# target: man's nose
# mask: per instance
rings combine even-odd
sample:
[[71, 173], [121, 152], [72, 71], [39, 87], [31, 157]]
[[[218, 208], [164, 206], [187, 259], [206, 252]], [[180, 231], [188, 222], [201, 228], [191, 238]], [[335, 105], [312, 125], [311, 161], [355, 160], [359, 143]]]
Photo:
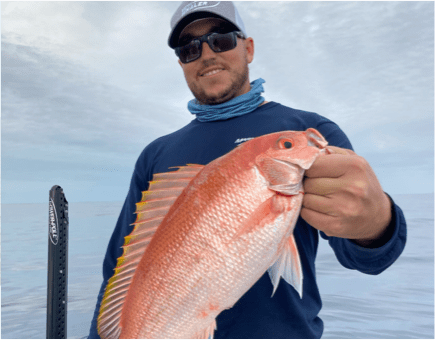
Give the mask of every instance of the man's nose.
[[205, 59], [211, 59], [215, 57], [216, 53], [210, 47], [207, 42], [203, 42], [202, 49], [202, 58]]

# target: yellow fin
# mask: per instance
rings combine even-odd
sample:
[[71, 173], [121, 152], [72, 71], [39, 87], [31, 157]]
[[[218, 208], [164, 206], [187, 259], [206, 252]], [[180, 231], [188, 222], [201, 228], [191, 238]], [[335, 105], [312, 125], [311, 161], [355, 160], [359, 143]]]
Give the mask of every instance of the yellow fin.
[[121, 329], [120, 323], [124, 301], [131, 283], [137, 267], [144, 253], [154, 234], [177, 198], [193, 179], [205, 166], [192, 163], [178, 168], [178, 170], [165, 173], [154, 174], [148, 190], [143, 192], [141, 201], [136, 204], [136, 212], [137, 216], [133, 230], [125, 239], [123, 247], [123, 255], [118, 259], [114, 274], [109, 280], [101, 303], [97, 326], [99, 334], [101, 338], [116, 338], [120, 335]]

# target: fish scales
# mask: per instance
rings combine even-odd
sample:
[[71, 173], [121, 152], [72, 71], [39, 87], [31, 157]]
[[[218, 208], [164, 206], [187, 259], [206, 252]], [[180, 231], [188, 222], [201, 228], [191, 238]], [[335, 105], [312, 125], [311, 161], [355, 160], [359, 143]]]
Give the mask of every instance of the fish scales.
[[[158, 292], [162, 291], [163, 302], [154, 302], [156, 306], [169, 305], [168, 299], [171, 298], [171, 306], [185, 305], [185, 309], [179, 310], [157, 308], [154, 313], [158, 314], [162, 324], [167, 323], [172, 325], [172, 334], [154, 334], [152, 329], [146, 336], [151, 338], [160, 337], [177, 337], [178, 333], [181, 337], [186, 336], [178, 330], [177, 323], [184, 330], [189, 319], [195, 318], [200, 312], [196, 306], [206, 304], [206, 297], [210, 296], [213, 291], [221, 290], [226, 295], [233, 290], [234, 282], [229, 279], [229, 275], [235, 274], [238, 281], [240, 273], [234, 271], [235, 265], [233, 259], [239, 251], [235, 249], [227, 258], [222, 258], [222, 245], [230, 240], [236, 231], [234, 229], [234, 221], [241, 217], [242, 211], [246, 210], [245, 216], [249, 215], [261, 202], [265, 193], [254, 191], [252, 195], [247, 195], [245, 190], [238, 185], [233, 185], [235, 192], [223, 190], [223, 183], [228, 183], [232, 180], [227, 178], [227, 182], [219, 182], [215, 180], [207, 183], [211, 191], [216, 193], [215, 197], [211, 196], [198, 198], [195, 192], [191, 191], [191, 199], [196, 201], [197, 208], [193, 212], [189, 207], [190, 200], [182, 207], [178, 208], [176, 216], [180, 216], [176, 223], [186, 227], [178, 229], [176, 233], [171, 228], [166, 228], [167, 233], [161, 235], [162, 243], [168, 243], [174, 244], [167, 248], [162, 244], [163, 249], [173, 249], [175, 252], [168, 252], [166, 258], [160, 261], [168, 264], [172, 262], [174, 264], [165, 273], [161, 273], [152, 266], [148, 265], [157, 278], [165, 279], [165, 281], [156, 280], [151, 276], [149, 280], [151, 285], [150, 290]], [[223, 272], [219, 272], [214, 276], [222, 279], [206, 286], [201, 286], [200, 281], [206, 280], [205, 273], [211, 274], [224, 267]], [[179, 278], [184, 280], [182, 285], [171, 291], [166, 291], [161, 287], [169, 285], [174, 278]], [[192, 228], [193, 221], [203, 221], [201, 229]], [[198, 332], [212, 322], [205, 318], [203, 324], [199, 324]], [[208, 203], [212, 198], [224, 203], [212, 206]], [[248, 196], [243, 204], [236, 197]], [[150, 262], [157, 263], [157, 258], [149, 257]], [[238, 262], [243, 262], [243, 258], [236, 257]], [[200, 254], [197, 258], [193, 258], [191, 254]], [[215, 300], [220, 301], [221, 297], [216, 295]], [[266, 192], [268, 199], [273, 193]], [[174, 219], [168, 219], [169, 226]], [[215, 318], [217, 314], [215, 313], [209, 316]], [[172, 317], [172, 322], [164, 321]], [[148, 309], [148, 314], [152, 314], [152, 310]], [[177, 259], [174, 257], [178, 249]], [[222, 235], [228, 237], [222, 239]], [[159, 250], [154, 254], [160, 254]], [[247, 205], [247, 201], [252, 203]], [[228, 268], [226, 262], [230, 264]], [[200, 287], [204, 289], [199, 291]], [[189, 190], [186, 195], [190, 194]]]
[[[148, 245], [138, 265], [124, 302], [116, 335], [129, 338], [183, 338], [206, 337], [216, 318], [222, 310], [229, 308], [277, 261], [289, 240], [293, 240], [292, 235], [303, 197], [301, 183], [304, 171], [322, 151], [327, 143], [316, 130], [310, 129], [304, 132], [284, 132], [263, 136], [246, 142], [228, 154], [219, 158], [200, 170], [173, 204]], [[293, 150], [285, 150], [283, 139], [292, 140]], [[275, 191], [272, 187], [283, 188], [285, 194]], [[294, 159], [285, 152], [295, 152]]]

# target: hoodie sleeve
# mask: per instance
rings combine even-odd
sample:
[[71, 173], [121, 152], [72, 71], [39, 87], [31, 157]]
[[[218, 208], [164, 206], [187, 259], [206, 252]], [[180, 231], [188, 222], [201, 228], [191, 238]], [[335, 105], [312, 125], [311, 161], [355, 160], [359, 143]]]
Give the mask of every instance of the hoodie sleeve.
[[117, 261], [117, 260], [122, 254], [122, 246], [124, 243], [124, 237], [130, 233], [133, 229], [132, 222], [133, 224], [136, 218], [135, 212], [136, 210], [136, 203], [140, 201], [142, 196], [142, 191], [147, 190], [148, 182], [152, 178], [148, 178], [145, 169], [145, 165], [143, 165], [148, 163], [143, 159], [144, 152], [137, 161], [130, 185], [129, 191], [120, 214], [113, 233], [109, 242], [105, 257], [103, 263], [103, 280], [101, 288], [97, 298], [97, 302], [93, 318], [91, 324], [90, 332], [88, 338], [93, 339], [99, 339], [97, 328], [97, 320], [99, 313], [100, 306], [108, 280], [113, 276]]
[[[389, 228], [393, 231], [391, 238], [378, 248], [366, 248], [358, 245], [351, 240], [327, 236], [324, 232], [319, 232], [322, 238], [328, 240], [329, 244], [333, 250], [338, 260], [344, 267], [357, 270], [363, 273], [377, 275], [389, 267], [401, 254], [405, 246], [407, 236], [406, 223], [403, 213], [400, 207], [395, 204], [390, 196], [392, 211], [392, 217]], [[334, 123], [330, 122], [324, 122], [317, 127], [318, 131], [325, 136], [330, 145], [353, 150], [350, 142], [342, 130]]]
[[377, 248], [366, 248], [358, 245], [350, 240], [334, 237], [329, 237], [322, 232], [320, 232], [321, 237], [327, 240], [334, 251], [339, 262], [345, 267], [351, 269], [355, 269], [366, 274], [376, 275], [382, 272], [390, 266], [401, 254], [405, 246], [407, 235], [406, 222], [402, 211], [391, 199], [392, 209], [392, 219], [389, 227], [394, 229], [394, 231], [390, 239], [384, 244]]

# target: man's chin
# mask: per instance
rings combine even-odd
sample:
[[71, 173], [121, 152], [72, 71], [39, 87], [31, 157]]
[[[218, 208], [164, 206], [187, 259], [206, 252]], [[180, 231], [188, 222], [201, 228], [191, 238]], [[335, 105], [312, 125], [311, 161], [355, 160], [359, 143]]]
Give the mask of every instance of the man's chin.
[[206, 93], [198, 94], [194, 94], [194, 95], [199, 102], [203, 105], [216, 105], [221, 104], [230, 100], [234, 98], [235, 94], [230, 91], [223, 91], [223, 92], [216, 94], [204, 94]]
[[199, 100], [200, 103], [204, 105], [216, 105], [224, 103], [228, 101], [226, 98], [210, 98], [204, 101], [201, 101]]

